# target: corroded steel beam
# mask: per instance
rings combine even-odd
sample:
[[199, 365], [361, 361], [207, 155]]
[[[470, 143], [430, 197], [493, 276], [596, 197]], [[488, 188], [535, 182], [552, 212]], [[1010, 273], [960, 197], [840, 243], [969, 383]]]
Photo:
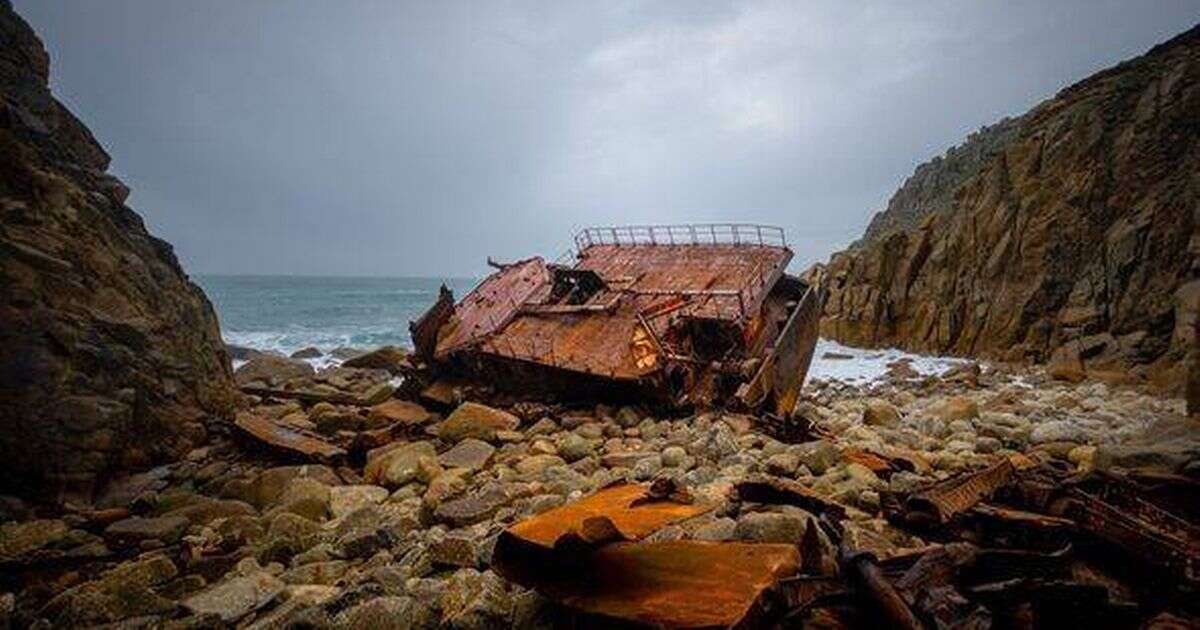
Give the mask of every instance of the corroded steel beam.
[[905, 502], [905, 520], [912, 526], [932, 526], [943, 525], [953, 518], [991, 496], [996, 490], [1005, 485], [1012, 479], [1014, 472], [1013, 464], [1006, 458], [1001, 458], [998, 462], [982, 470], [949, 478], [909, 497]]

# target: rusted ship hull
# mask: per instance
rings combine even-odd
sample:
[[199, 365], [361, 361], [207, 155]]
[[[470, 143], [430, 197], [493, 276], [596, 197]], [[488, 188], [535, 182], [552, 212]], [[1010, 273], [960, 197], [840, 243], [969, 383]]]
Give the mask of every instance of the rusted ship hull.
[[564, 394], [573, 400], [637, 398], [672, 407], [722, 406], [763, 409], [785, 417], [794, 406], [813, 354], [821, 305], [821, 291], [784, 272], [792, 255], [779, 228], [739, 224], [593, 228], [577, 233], [572, 261], [549, 264], [538, 256], [509, 264], [489, 263], [498, 269], [456, 304], [447, 289], [429, 311], [410, 326], [418, 356], [436, 370], [477, 378], [502, 389], [529, 394]]

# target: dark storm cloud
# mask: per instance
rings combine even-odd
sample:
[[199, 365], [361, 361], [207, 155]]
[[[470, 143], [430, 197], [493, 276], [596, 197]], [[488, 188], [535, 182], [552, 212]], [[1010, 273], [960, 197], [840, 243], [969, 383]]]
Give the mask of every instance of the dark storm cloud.
[[800, 268], [850, 243], [914, 166], [962, 140], [971, 130], [1024, 110], [1085, 75], [1134, 55], [1196, 23], [1200, 0], [1126, 2], [1082, 0], [1035, 1], [652, 3], [294, 1], [16, 0], [15, 5], [40, 33], [52, 55], [55, 91], [92, 129], [114, 156], [113, 170], [133, 187], [132, 204], [195, 272], [394, 275], [477, 275], [485, 258], [561, 253], [576, 228], [592, 224], [726, 220], [770, 222], [787, 228]]

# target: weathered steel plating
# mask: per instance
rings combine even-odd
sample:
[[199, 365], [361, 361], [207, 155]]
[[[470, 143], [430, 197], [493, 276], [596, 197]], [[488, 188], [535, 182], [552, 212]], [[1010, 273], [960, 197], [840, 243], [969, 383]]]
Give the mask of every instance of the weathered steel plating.
[[587, 393], [637, 392], [676, 407], [731, 403], [753, 408], [766, 407], [785, 418], [794, 406], [815, 347], [821, 292], [784, 273], [792, 254], [779, 227], [738, 224], [588, 228], [575, 235], [576, 248], [569, 264], [548, 264], [536, 257], [509, 264], [488, 262], [498, 269], [451, 309], [444, 294], [428, 313], [410, 326], [420, 356], [439, 369], [488, 377], [492, 385], [524, 393], [551, 389], [575, 396]]

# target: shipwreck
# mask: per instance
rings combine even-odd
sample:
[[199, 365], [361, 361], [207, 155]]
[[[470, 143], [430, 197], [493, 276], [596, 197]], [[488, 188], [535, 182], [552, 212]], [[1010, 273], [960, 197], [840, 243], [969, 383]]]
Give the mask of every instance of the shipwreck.
[[509, 263], [488, 262], [496, 270], [458, 302], [444, 285], [436, 303], [410, 327], [417, 357], [440, 373], [479, 379], [509, 391], [600, 398], [639, 398], [674, 408], [720, 406], [759, 410], [782, 417], [792, 412], [812, 358], [821, 307], [821, 291], [785, 271], [792, 256], [782, 228], [752, 224], [697, 224], [586, 228], [575, 234], [573, 248], [553, 263], [538, 256]]

